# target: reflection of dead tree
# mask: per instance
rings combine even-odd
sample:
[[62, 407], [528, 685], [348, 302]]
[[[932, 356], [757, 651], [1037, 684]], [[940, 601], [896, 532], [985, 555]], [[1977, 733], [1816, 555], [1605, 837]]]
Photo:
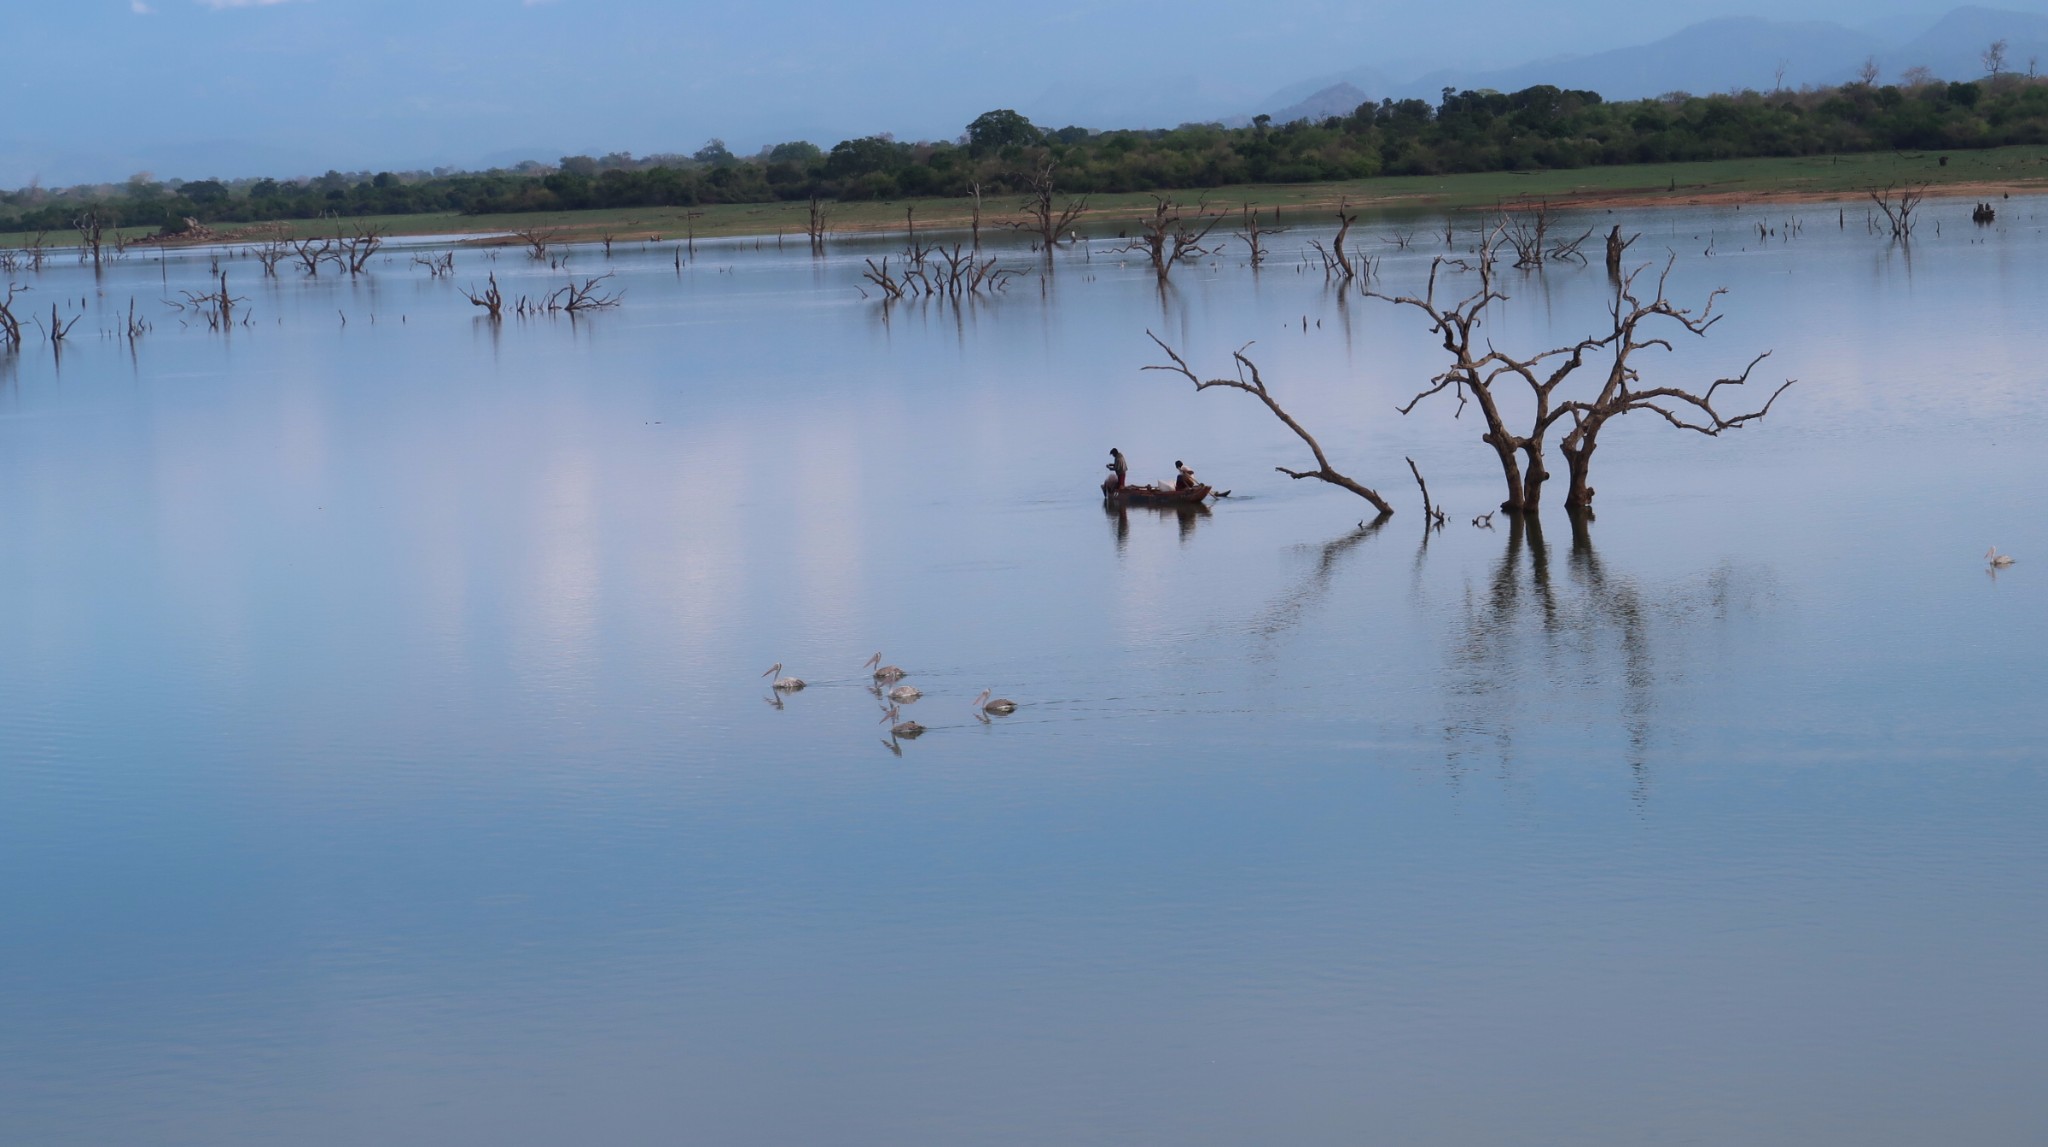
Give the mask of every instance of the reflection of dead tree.
[[1251, 624], [1252, 631], [1262, 637], [1271, 638], [1297, 627], [1307, 611], [1329, 592], [1335, 573], [1346, 555], [1380, 532], [1389, 519], [1389, 515], [1379, 514], [1369, 521], [1363, 520], [1339, 537], [1316, 547], [1303, 546], [1298, 549], [1316, 553], [1315, 564], [1300, 584], [1281, 593]]
[[1265, 253], [1262, 240], [1265, 236], [1285, 233], [1285, 228], [1262, 228], [1259, 223], [1258, 212], [1247, 202], [1241, 209], [1242, 221], [1242, 229], [1239, 238], [1248, 245], [1252, 268], [1257, 269], [1262, 263]]
[[1206, 225], [1198, 227], [1185, 221], [1180, 206], [1170, 197], [1154, 195], [1155, 207], [1150, 217], [1139, 219], [1140, 237], [1130, 242], [1123, 250], [1146, 252], [1160, 283], [1167, 283], [1172, 266], [1192, 255], [1204, 255], [1208, 253], [1200, 244], [1223, 219], [1222, 215], [1204, 215], [1201, 206], [1197, 205], [1198, 219], [1207, 219]]
[[1054, 161], [1049, 159], [1024, 176], [1027, 186], [1027, 197], [1020, 206], [1027, 218], [1013, 225], [1018, 229], [1035, 233], [1048, 261], [1060, 236], [1069, 232], [1072, 224], [1086, 209], [1086, 198], [1070, 199], [1062, 206], [1055, 207]]
[[825, 237], [829, 211], [823, 200], [814, 193], [809, 199], [806, 229], [812, 254], [817, 257], [825, 252]]
[[1590, 464], [1601, 428], [1611, 419], [1640, 409], [1655, 412], [1677, 427], [1713, 437], [1764, 417], [1777, 398], [1796, 381], [1787, 379], [1753, 412], [1724, 416], [1713, 403], [1720, 388], [1743, 386], [1769, 351], [1756, 355], [1738, 376], [1715, 380], [1702, 393], [1671, 386], [1636, 389], [1641, 376], [1629, 359], [1634, 352], [1653, 348], [1673, 350], [1667, 338], [1638, 335], [1643, 325], [1662, 318], [1690, 334], [1702, 336], [1721, 318], [1712, 311], [1721, 291], [1713, 292], [1699, 311], [1678, 307], [1666, 299], [1665, 287], [1675, 256], [1656, 280], [1655, 295], [1646, 302], [1634, 290], [1641, 267], [1620, 283], [1611, 310], [1614, 330], [1600, 343], [1614, 355], [1604, 387], [1594, 400], [1565, 402], [1554, 416], [1571, 418], [1572, 428], [1559, 443], [1571, 476], [1566, 505], [1573, 510], [1589, 510], [1594, 491], [1588, 482]]
[[425, 257], [415, 254], [412, 258], [412, 264], [426, 267], [434, 279], [452, 275], [454, 264], [454, 252], [450, 251]]
[[495, 280], [495, 275], [492, 271], [488, 276], [488, 287], [480, 294], [472, 287], [463, 292], [466, 298], [474, 305], [486, 310], [490, 319], [495, 320], [501, 319], [504, 300], [501, 292]]
[[1883, 211], [1890, 227], [1891, 236], [1895, 239], [1909, 241], [1914, 227], [1913, 213], [1925, 195], [1925, 184], [1918, 190], [1910, 188], [1902, 190], [1895, 201], [1891, 195], [1896, 185], [1888, 185], [1882, 193], [1875, 190], [1869, 191], [1869, 196]]
[[337, 263], [346, 267], [352, 277], [365, 272], [369, 261], [382, 244], [383, 231], [376, 227], [358, 223], [351, 234], [345, 235], [337, 233], [335, 244], [338, 250]]
[[1271, 396], [1256, 366], [1241, 349], [1232, 355], [1239, 371], [1236, 378], [1200, 379], [1173, 349], [1148, 330], [1147, 335], [1172, 361], [1172, 365], [1147, 365], [1144, 370], [1161, 370], [1179, 374], [1193, 383], [1198, 391], [1212, 387], [1224, 387], [1243, 391], [1257, 398], [1310, 448], [1318, 465], [1314, 470], [1298, 471], [1276, 466], [1278, 471], [1294, 479], [1313, 478], [1341, 487], [1367, 500], [1382, 514], [1392, 514], [1393, 507], [1375, 491], [1334, 470], [1316, 439]]
[[94, 206], [88, 208], [72, 221], [81, 239], [81, 263], [89, 258], [96, 272], [102, 268], [102, 249], [105, 227], [111, 221], [109, 216], [103, 216], [100, 207]]
[[5, 296], [0, 298], [0, 345], [18, 349], [23, 339], [19, 320], [12, 310], [12, 305], [17, 294], [26, 289], [10, 282], [7, 287]]

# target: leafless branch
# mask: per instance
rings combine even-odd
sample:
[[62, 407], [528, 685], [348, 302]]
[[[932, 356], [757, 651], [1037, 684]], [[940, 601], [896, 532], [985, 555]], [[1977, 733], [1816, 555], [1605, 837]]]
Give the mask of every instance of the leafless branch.
[[1181, 356], [1148, 329], [1147, 336], [1171, 359], [1171, 365], [1148, 365], [1142, 369], [1165, 371], [1178, 374], [1192, 382], [1198, 392], [1215, 386], [1239, 390], [1257, 397], [1275, 416], [1309, 447], [1317, 463], [1317, 469], [1298, 471], [1279, 466], [1275, 469], [1293, 479], [1314, 478], [1343, 488], [1365, 499], [1382, 513], [1393, 513], [1391, 505], [1375, 491], [1333, 469], [1317, 439], [1279, 404], [1270, 393], [1256, 365], [1241, 348], [1232, 355], [1238, 370], [1237, 378], [1202, 379], [1191, 370]]

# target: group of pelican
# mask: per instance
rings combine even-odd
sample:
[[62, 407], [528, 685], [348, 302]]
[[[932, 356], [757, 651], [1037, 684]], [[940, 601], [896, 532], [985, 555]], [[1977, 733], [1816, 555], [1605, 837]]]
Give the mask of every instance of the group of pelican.
[[[860, 667], [871, 672], [872, 690], [879, 698], [885, 698], [889, 703], [882, 716], [882, 722], [890, 724], [891, 738], [914, 739], [928, 730], [914, 720], [903, 720], [900, 706], [917, 702], [925, 695], [916, 686], [899, 683], [910, 674], [900, 667], [882, 663], [882, 654], [878, 651]], [[994, 697], [992, 689], [984, 689], [970, 704], [977, 719], [986, 722], [990, 715], [1005, 716], [1015, 712], [1019, 705], [1010, 699]], [[780, 695], [805, 689], [807, 682], [797, 676], [782, 676], [783, 664], [778, 662], [761, 676], [771, 678], [771, 687], [777, 696], [772, 700], [780, 708]]]

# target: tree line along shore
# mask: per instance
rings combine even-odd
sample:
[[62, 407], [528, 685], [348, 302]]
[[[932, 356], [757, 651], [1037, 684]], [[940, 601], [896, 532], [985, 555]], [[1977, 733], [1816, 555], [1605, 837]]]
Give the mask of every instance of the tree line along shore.
[[1895, 182], [1975, 188], [2030, 186], [2048, 175], [2048, 80], [2004, 73], [1970, 83], [1850, 84], [1825, 89], [1606, 102], [1596, 93], [1540, 86], [1513, 93], [1447, 90], [1438, 105], [1415, 99], [1363, 104], [1346, 116], [1276, 125], [1264, 116], [1241, 128], [1199, 123], [1152, 131], [1047, 130], [1006, 109], [980, 115], [957, 142], [903, 143], [883, 135], [843, 141], [828, 151], [806, 142], [783, 143], [742, 158], [715, 141], [690, 156], [581, 156], [485, 173], [328, 173], [315, 179], [160, 182], [141, 176], [120, 184], [0, 192], [0, 231], [26, 235], [72, 232], [83, 216], [124, 239], [280, 225], [294, 232], [344, 219], [379, 218], [394, 232], [502, 230], [517, 216], [596, 228], [768, 234], [804, 226], [797, 218], [829, 202], [837, 228], [859, 230], [901, 223], [906, 200], [936, 225], [984, 207], [998, 215], [1048, 176], [1062, 195], [1092, 197], [1092, 217], [1160, 191], [1281, 207], [1332, 202], [1455, 208], [1521, 197], [1649, 203], [1717, 195], [1838, 195]]

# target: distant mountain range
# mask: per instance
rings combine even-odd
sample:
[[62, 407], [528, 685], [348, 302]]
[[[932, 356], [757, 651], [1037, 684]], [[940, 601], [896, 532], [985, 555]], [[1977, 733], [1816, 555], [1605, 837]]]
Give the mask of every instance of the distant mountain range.
[[1973, 6], [1955, 9], [1909, 40], [1891, 41], [1835, 23], [1737, 18], [1708, 20], [1647, 44], [1591, 54], [1559, 57], [1493, 70], [1442, 69], [1401, 81], [1364, 67], [1302, 80], [1267, 95], [1258, 108], [1279, 122], [1347, 113], [1368, 98], [1424, 98], [1436, 103], [1444, 88], [1514, 91], [1540, 84], [1595, 91], [1612, 100], [1646, 98], [1676, 91], [1704, 94], [1734, 90], [1838, 84], [1854, 79], [1866, 61], [1875, 58], [1887, 83], [1913, 67], [1924, 67], [1943, 79], [1969, 80], [1986, 74], [1980, 55], [1995, 39], [2008, 41], [2006, 70], [2025, 73], [2031, 64], [2048, 71], [2048, 16]]

